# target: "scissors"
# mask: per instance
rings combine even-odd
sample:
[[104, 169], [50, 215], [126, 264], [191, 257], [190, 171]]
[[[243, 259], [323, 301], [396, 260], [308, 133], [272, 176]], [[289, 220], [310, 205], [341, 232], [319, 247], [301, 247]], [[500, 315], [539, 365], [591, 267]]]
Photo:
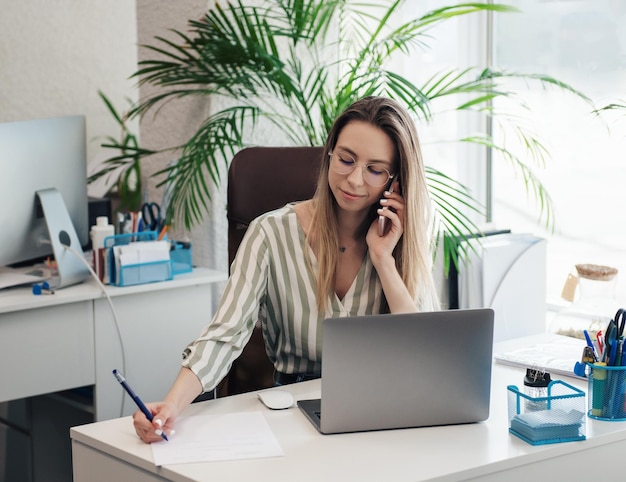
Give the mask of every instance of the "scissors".
[[158, 203], [148, 202], [143, 204], [141, 211], [142, 215], [142, 221], [148, 230], [160, 232], [164, 224], [162, 216], [162, 212], [160, 207]]
[[611, 320], [606, 330], [605, 340], [606, 352], [605, 358], [609, 366], [614, 366], [615, 361], [617, 354], [617, 343], [618, 339], [617, 334], [618, 328], [614, 321], [615, 320]]
[[[620, 308], [617, 312], [614, 319], [614, 322], [617, 329], [617, 337], [620, 338], [622, 337], [624, 332], [626, 320], [626, 312], [624, 309]], [[620, 320], [620, 316], [621, 318], [621, 323]], [[619, 326], [618, 328], [618, 324], [619, 322]]]

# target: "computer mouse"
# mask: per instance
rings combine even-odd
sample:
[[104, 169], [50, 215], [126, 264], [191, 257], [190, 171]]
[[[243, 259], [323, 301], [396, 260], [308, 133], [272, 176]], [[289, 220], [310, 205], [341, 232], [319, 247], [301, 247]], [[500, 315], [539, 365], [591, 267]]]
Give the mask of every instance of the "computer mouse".
[[258, 397], [265, 406], [270, 409], [274, 410], [278, 410], [290, 408], [294, 405], [294, 399], [291, 393], [287, 391], [281, 390], [269, 390], [267, 391], [259, 392]]

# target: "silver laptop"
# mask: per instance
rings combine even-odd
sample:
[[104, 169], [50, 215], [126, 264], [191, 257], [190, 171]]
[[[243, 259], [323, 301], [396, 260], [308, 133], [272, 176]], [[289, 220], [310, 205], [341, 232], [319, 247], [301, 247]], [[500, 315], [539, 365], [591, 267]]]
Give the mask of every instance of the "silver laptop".
[[455, 310], [407, 314], [391, 314], [325, 319], [323, 324], [321, 399], [298, 401], [298, 406], [322, 434], [470, 423], [486, 420], [489, 415], [494, 317], [492, 308]]

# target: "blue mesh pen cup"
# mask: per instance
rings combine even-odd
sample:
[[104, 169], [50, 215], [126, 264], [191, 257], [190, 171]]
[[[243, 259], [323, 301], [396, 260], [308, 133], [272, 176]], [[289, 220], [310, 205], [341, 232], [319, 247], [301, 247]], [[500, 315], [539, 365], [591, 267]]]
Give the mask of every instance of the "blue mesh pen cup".
[[602, 362], [597, 362], [589, 365], [591, 369], [588, 378], [588, 414], [592, 419], [611, 421], [626, 421], [626, 366], [608, 366]]

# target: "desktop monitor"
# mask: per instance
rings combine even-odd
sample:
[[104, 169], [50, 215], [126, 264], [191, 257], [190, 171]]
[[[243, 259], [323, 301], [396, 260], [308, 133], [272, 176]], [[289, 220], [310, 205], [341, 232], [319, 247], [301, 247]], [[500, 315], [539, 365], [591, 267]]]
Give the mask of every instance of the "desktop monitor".
[[[77, 115], [35, 120], [0, 123], [0, 164], [2, 168], [0, 179], [0, 219], [2, 227], [0, 231], [0, 266], [13, 266], [32, 262], [54, 254], [58, 263], [65, 257], [64, 264], [75, 265], [76, 260], [70, 261], [68, 256], [57, 250], [59, 240], [71, 240], [72, 247], [81, 253], [88, 240], [88, 208], [86, 164], [86, 122], [84, 116]], [[81, 280], [85, 278], [86, 268], [80, 268], [75, 266], [69, 271], [79, 270]], [[72, 273], [66, 284], [78, 282]]]

